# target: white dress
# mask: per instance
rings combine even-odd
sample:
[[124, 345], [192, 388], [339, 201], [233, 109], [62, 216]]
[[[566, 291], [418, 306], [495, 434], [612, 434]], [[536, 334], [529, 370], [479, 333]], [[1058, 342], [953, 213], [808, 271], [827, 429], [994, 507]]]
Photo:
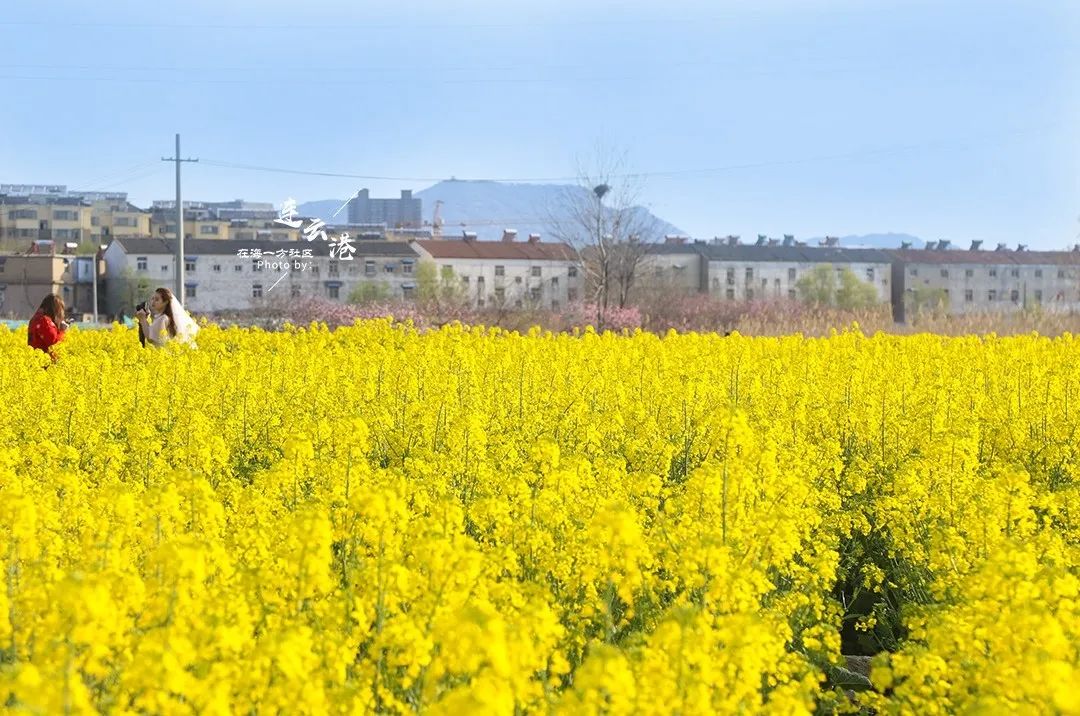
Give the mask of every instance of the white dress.
[[162, 347], [169, 339], [168, 325], [169, 319], [167, 315], [163, 313], [154, 315], [148, 326], [148, 334], [146, 338], [149, 343], [158, 347]]

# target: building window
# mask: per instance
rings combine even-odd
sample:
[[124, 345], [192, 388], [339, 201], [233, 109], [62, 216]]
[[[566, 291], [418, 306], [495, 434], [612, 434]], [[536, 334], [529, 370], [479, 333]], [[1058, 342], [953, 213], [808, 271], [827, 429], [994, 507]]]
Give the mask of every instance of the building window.
[[185, 260], [185, 272], [196, 272], [196, 262], [192, 260]]
[[148, 266], [148, 262], [147, 257], [137, 257], [137, 269], [141, 271], [147, 270]]
[[391, 264], [385, 264], [384, 267], [384, 272], [392, 274], [395, 273], [394, 266]]
[[726, 298], [729, 299], [734, 299], [734, 289], [732, 288], [727, 288], [725, 294]]
[[78, 211], [60, 210], [53, 211], [53, 220], [64, 221], [74, 221], [78, 219]]
[[1035, 278], [1041, 278], [1043, 277], [1043, 273], [1042, 269], [1035, 269], [1034, 274]]
[[531, 275], [534, 277], [541, 277], [541, 266], [532, 266], [531, 269]]
[[464, 275], [461, 277], [462, 285], [467, 286], [468, 286], [470, 281], [470, 277], [468, 275]]
[[329, 260], [329, 266], [328, 277], [337, 277], [339, 274], [339, 265], [337, 260]]
[[371, 276], [375, 275], [376, 271], [376, 266], [374, 260], [365, 260], [365, 276]]
[[1019, 290], [1013, 289], [1010, 294], [1011, 301], [1015, 303], [1019, 301]]
[[577, 288], [568, 288], [567, 296], [569, 301], [573, 301], [577, 300]]
[[989, 276], [992, 277], [997, 277], [998, 273], [996, 268], [990, 268], [989, 271]]
[[988, 301], [992, 302], [997, 300], [997, 291], [992, 289], [988, 291]]
[[402, 272], [405, 274], [413, 274], [413, 262], [404, 262], [402, 265]]
[[788, 280], [791, 281], [795, 281], [797, 272], [795, 268], [789, 268], [788, 271]]
[[568, 277], [577, 277], [578, 271], [576, 266], [568, 266]]
[[753, 279], [753, 268], [745, 268], [745, 281], [748, 282]]
[[751, 288], [747, 288], [745, 291], [745, 296], [747, 300], [752, 300], [754, 297], [754, 290]]
[[538, 287], [532, 287], [530, 290], [530, 296], [532, 300], [537, 301], [541, 299], [541, 289]]
[[551, 284], [553, 288], [557, 288], [559, 285], [559, 279], [557, 276], [551, 278]]
[[1058, 276], [1057, 274], [1058, 279], [1064, 279], [1065, 277], [1065, 271], [1063, 270], [1058, 270]]
[[261, 265], [260, 265], [258, 261], [253, 261], [252, 264], [252, 271], [255, 272], [261, 272], [263, 269]]
[[328, 286], [328, 294], [329, 298], [334, 299], [339, 298], [339, 286], [335, 285], [330, 285], [332, 286]]
[[947, 278], [949, 277], [949, 273], [948, 269], [941, 269], [940, 274], [942, 278]]
[[164, 273], [168, 272], [168, 266], [166, 265], [161, 265], [161, 272]]
[[205, 235], [214, 235], [218, 234], [218, 226], [214, 225], [202, 225], [200, 228], [200, 234]]
[[185, 292], [187, 298], [197, 298], [197, 286], [193, 284], [185, 285]]
[[973, 269], [966, 269], [965, 272], [965, 277], [968, 278], [972, 278], [974, 274], [974, 273]]
[[496, 287], [494, 291], [495, 300], [499, 303], [503, 303], [505, 296], [505, 289], [502, 287]]
[[252, 285], [252, 298], [258, 298], [262, 297], [262, 285], [258, 283]]
[[407, 299], [411, 299], [415, 297], [415, 287], [411, 286], [403, 286], [403, 297]]
[[909, 269], [909, 275], [912, 276], [918, 276], [918, 269], [914, 267]]
[[974, 298], [974, 293], [973, 289], [965, 289], [965, 295], [964, 293], [965, 302], [973, 302]]
[[729, 267], [726, 272], [726, 283], [730, 286], [734, 285], [735, 281], [735, 269]]
[[494, 275], [498, 277], [505, 275], [505, 267], [502, 265], [496, 265], [494, 271]]
[[212, 271], [216, 273], [220, 273], [222, 269], [221, 265], [219, 264], [215, 264], [214, 263]]
[[1010, 270], [1011, 277], [1018, 278], [1020, 274], [1019, 269], [1014, 268]]
[[788, 298], [793, 300], [796, 299], [796, 291], [793, 289], [789, 289], [788, 292]]
[[875, 280], [875, 270], [872, 266], [866, 269], [866, 276], [867, 280], [871, 282]]
[[1037, 302], [1041, 302], [1043, 298], [1043, 294], [1042, 290], [1038, 289], [1037, 288], [1034, 292], [1034, 297]]
[[290, 294], [292, 298], [296, 298], [300, 296], [300, 287], [294, 284], [290, 286]]
[[242, 272], [242, 265], [238, 264], [234, 266], [234, 272]]
[[762, 290], [763, 292], [767, 289], [768, 283], [768, 279], [766, 278], [762, 278], [761, 283]]
[[520, 276], [515, 276], [514, 280], [515, 284], [521, 284], [522, 282], [522, 277]]

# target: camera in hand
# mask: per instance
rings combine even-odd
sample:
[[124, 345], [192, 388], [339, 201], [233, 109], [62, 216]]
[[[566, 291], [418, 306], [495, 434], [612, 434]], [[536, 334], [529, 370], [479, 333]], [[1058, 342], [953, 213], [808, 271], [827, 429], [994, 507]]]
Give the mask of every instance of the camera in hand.
[[[146, 341], [146, 337], [143, 331], [142, 323], [140, 321], [137, 325], [140, 344], [145, 348]], [[136, 312], [141, 311], [146, 311], [146, 302], [140, 302], [136, 307]]]

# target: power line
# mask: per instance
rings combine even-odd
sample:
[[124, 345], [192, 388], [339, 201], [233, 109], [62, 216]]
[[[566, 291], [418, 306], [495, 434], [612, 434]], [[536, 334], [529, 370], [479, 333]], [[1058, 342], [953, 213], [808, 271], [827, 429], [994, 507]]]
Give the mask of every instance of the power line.
[[[636, 172], [610, 175], [615, 179], [664, 178], [726, 172], [731, 171], [822, 162], [851, 160], [867, 157], [901, 154], [930, 149], [945, 150], [969, 146], [973, 143], [970, 139], [959, 141], [951, 140], [940, 140], [926, 143], [901, 145], [825, 155], [724, 165], [714, 167]], [[205, 165], [220, 168], [325, 177], [358, 179], [376, 181], [431, 182], [445, 181], [447, 177], [394, 176], [308, 170], [284, 167], [275, 167], [237, 163], [221, 160], [208, 159], [202, 161]], [[501, 183], [525, 183], [578, 181], [578, 176], [548, 176], [544, 177], [480, 178], [475, 180]], [[1006, 132], [1005, 135], [1018, 135], [1035, 132], [1041, 132], [1063, 122], [1053, 122], [1043, 126]]]
[[356, 31], [387, 30], [419, 30], [508, 29], [519, 28], [534, 29], [544, 27], [637, 26], [700, 24], [710, 22], [722, 22], [724, 18], [683, 18], [664, 17], [643, 19], [609, 18], [590, 20], [533, 20], [526, 22], [444, 23], [374, 23], [352, 24], [343, 23], [323, 24], [211, 23], [169, 23], [59, 22], [52, 20], [0, 20], [0, 27], [49, 27], [136, 29], [198, 30], [261, 30], [284, 31], [325, 30]]
[[[146, 84], [166, 84], [173, 85], [177, 83], [223, 85], [248, 85], [257, 83], [279, 85], [281, 82], [280, 78], [186, 78], [164, 77], [107, 77], [31, 75], [0, 75], [0, 80], [25, 81], [108, 82]], [[564, 75], [557, 77], [515, 78], [463, 78], [459, 79], [443, 78], [416, 78], [409, 81], [413, 84], [419, 85], [430, 84], [504, 84], [585, 83], [609, 83], [642, 80], [641, 76], [601, 77], [573, 77]], [[331, 85], [400, 85], [400, 80], [388, 78], [384, 79], [315, 79], [305, 80], [305, 84]]]

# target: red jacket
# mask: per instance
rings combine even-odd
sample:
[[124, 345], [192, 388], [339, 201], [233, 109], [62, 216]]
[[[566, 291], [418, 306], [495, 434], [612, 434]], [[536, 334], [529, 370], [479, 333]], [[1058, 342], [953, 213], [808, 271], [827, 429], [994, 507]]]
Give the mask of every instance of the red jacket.
[[62, 339], [64, 334], [59, 330], [51, 318], [39, 310], [32, 318], [28, 327], [28, 342], [31, 347], [53, 354], [51, 348]]

